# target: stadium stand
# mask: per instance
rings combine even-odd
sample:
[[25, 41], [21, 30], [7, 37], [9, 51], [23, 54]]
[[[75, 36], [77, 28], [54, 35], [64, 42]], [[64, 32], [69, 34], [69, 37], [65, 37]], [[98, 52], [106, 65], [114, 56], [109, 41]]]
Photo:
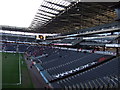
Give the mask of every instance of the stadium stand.
[[82, 33], [87, 34], [88, 33], [89, 34], [94, 33], [98, 33], [95, 31], [99, 31], [99, 33], [104, 32], [110, 32], [112, 29], [112, 31], [116, 30], [114, 31], [119, 31], [120, 25], [120, 23], [119, 22], [115, 22], [115, 23], [106, 24], [95, 27], [90, 28], [81, 30], [79, 31], [77, 31], [77, 33], [81, 33], [82, 35]]
[[19, 37], [19, 39], [18, 40], [23, 42], [27, 39], [24, 37]]
[[[102, 90], [106, 89], [108, 90], [112, 88], [118, 90], [120, 87], [120, 73], [120, 69], [119, 65], [120, 61], [120, 22], [118, 18], [117, 21], [114, 20], [116, 16], [114, 10], [114, 9], [109, 8], [113, 5], [116, 5], [116, 3], [110, 3], [106, 4], [102, 3], [82, 3], [82, 4], [78, 2], [70, 3], [69, 1], [68, 5], [61, 5], [53, 2], [47, 1], [45, 0], [45, 4], [46, 3], [57, 5], [61, 7], [66, 8], [65, 11], [64, 10], [57, 10], [51, 7], [45, 6], [43, 2], [42, 7], [54, 10], [60, 13], [60, 15], [55, 13], [49, 12], [51, 14], [56, 15], [54, 16], [59, 15], [57, 17], [52, 20], [54, 21], [47, 22], [47, 20], [49, 19], [43, 18], [46, 19], [46, 23], [41, 27], [34, 27], [34, 23], [30, 24], [32, 25], [29, 29], [34, 32], [34, 28], [37, 32], [52, 33], [57, 32], [57, 33], [61, 32], [60, 34], [46, 38], [45, 40], [41, 40], [37, 42], [37, 38], [33, 37], [22, 35], [21, 36], [13, 34], [13, 35], [3, 33], [2, 38], [2, 40], [0, 40], [0, 49], [3, 53], [4, 52], [10, 51], [18, 53], [23, 53], [26, 60], [30, 61], [35, 68], [36, 70], [41, 76], [44, 80], [46, 84], [45, 89], [54, 89], [59, 88], [65, 90], [75, 90], [73, 89], [82, 90]], [[79, 28], [74, 26], [78, 22], [81, 26]], [[45, 11], [40, 9], [37, 11], [49, 13]], [[7, 28], [9, 27], [3, 27], [3, 30]], [[69, 32], [64, 33], [66, 29]], [[37, 14], [34, 18], [38, 18]], [[67, 22], [66, 26], [63, 24]], [[74, 22], [74, 19], [78, 21]], [[56, 25], [60, 25], [57, 28]], [[33, 22], [35, 22], [36, 21], [34, 19]], [[63, 26], [65, 28], [60, 28]], [[21, 31], [25, 31], [24, 29]], [[71, 30], [73, 31], [69, 31], [69, 29]], [[63, 13], [60, 12], [64, 11]], [[84, 14], [81, 16], [79, 15]], [[12, 30], [12, 27], [11, 29], [8, 30]], [[45, 16], [47, 15], [42, 15]], [[53, 31], [51, 30], [54, 29]], [[32, 76], [35, 77], [37, 76]]]
[[9, 36], [7, 36], [7, 40], [10, 41], [16, 41], [17, 37]]
[[50, 44], [57, 45], [62, 45], [62, 46], [66, 45], [71, 46], [75, 45], [83, 40], [82, 38], [66, 38], [64, 39], [63, 39], [59, 41], [54, 41]]
[[[67, 78], [63, 80], [61, 80], [57, 82], [54, 82], [51, 84], [53, 87], [57, 87], [55, 86], [60, 85], [62, 87], [67, 88], [65, 89], [78, 88], [86, 89], [88, 88], [92, 89], [96, 88], [99, 89], [114, 88], [118, 87], [119, 83], [120, 83], [119, 80], [120, 76], [119, 74], [119, 70], [120, 68], [117, 68], [120, 66], [118, 65], [120, 57], [113, 59], [112, 60], [105, 63], [99, 66], [94, 68], [82, 73], [77, 74], [73, 76]], [[94, 76], [93, 74], [94, 72]]]
[[19, 52], [25, 52], [26, 51], [28, 46], [24, 44], [19, 44], [21, 45], [17, 45], [19, 46], [17, 47]]
[[4, 50], [7, 51], [16, 51], [17, 45], [15, 44], [10, 43], [6, 43], [5, 46]]

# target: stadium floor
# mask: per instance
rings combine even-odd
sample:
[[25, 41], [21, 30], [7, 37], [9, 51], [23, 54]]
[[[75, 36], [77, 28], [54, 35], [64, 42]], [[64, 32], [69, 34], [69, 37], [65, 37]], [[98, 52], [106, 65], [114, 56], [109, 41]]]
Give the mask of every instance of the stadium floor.
[[7, 53], [3, 52], [5, 53], [2, 52], [2, 88], [34, 88], [33, 84], [32, 83], [31, 76], [30, 78], [29, 72], [27, 68], [27, 66], [24, 59], [22, 54], [14, 53]]

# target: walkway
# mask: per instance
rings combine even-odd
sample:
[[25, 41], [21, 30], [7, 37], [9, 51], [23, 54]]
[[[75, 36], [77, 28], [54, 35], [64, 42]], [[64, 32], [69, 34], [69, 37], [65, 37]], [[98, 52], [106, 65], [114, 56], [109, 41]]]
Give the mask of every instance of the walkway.
[[30, 60], [25, 60], [29, 71], [30, 75], [31, 76], [34, 87], [34, 88], [38, 89], [43, 88], [47, 85], [42, 77], [34, 66], [31, 67], [33, 68], [30, 68], [31, 62]]

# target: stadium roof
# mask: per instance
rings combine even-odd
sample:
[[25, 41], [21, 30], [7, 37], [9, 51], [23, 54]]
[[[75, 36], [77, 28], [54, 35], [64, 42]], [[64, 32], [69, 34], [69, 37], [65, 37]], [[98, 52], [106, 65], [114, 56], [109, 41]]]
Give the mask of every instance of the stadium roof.
[[34, 18], [29, 28], [30, 31], [46, 33], [68, 33], [74, 30], [76, 30], [91, 27], [96, 26], [107, 23], [110, 23], [114, 21], [117, 15], [116, 14], [114, 8], [111, 8], [111, 6], [113, 6], [117, 4], [119, 2], [69, 2], [62, 0], [45, 0], [42, 4]]
[[[110, 23], [114, 21], [117, 16], [115, 11], [113, 7], [112, 9], [111, 7], [116, 5], [119, 2], [69, 2], [69, 0], [44, 0], [38, 9], [38, 10], [31, 23], [29, 27], [22, 30], [21, 29], [17, 30], [30, 32], [43, 33], [69, 33], [69, 32], [85, 28], [96, 26], [103, 24]], [[10, 29], [10, 26], [9, 27]]]

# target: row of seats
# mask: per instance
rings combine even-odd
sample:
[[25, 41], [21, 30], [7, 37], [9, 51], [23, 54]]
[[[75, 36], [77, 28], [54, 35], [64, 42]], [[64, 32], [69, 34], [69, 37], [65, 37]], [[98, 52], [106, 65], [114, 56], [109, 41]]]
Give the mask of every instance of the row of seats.
[[84, 89], [88, 88], [95, 89], [104, 88], [102, 89], [109, 88], [118, 88], [118, 86], [120, 83], [119, 78], [120, 80], [120, 75], [119, 71], [120, 71], [119, 65], [120, 61], [119, 62], [120, 58], [120, 57], [118, 57], [105, 63], [89, 70], [78, 74], [74, 75], [58, 81], [51, 83], [51, 86], [55, 88], [56, 88], [60, 87], [65, 89], [68, 90], [74, 88], [74, 89], [77, 88]]
[[110, 37], [108, 38], [100, 38], [90, 39], [84, 40], [87, 41], [92, 41], [98, 43], [106, 43], [104, 44], [109, 43], [116, 39], [115, 37]]
[[[104, 57], [101, 55], [97, 55], [93, 54], [87, 55], [83, 54], [83, 57], [82, 55], [80, 56], [76, 56], [78, 55], [74, 56], [76, 57], [65, 59], [68, 60], [65, 64], [63, 59], [63, 63], [62, 60], [60, 63], [59, 61], [56, 63], [55, 64], [54, 62], [52, 66], [54, 66], [54, 68], [46, 70], [49, 72], [51, 73], [49, 74], [55, 75], [60, 73], [69, 71], [76, 68], [84, 65], [94, 61], [98, 59], [99, 58]], [[62, 62], [62, 64], [58, 64], [61, 63]], [[56, 64], [57, 64], [59, 65], [57, 66]]]
[[119, 22], [115, 22], [113, 23], [105, 24], [98, 26], [85, 29], [78, 30], [74, 32], [73, 33], [73, 34], [78, 33], [83, 33], [97, 31], [109, 29], [120, 28], [120, 23]]
[[34, 46], [29, 46], [27, 49], [27, 54], [29, 54], [29, 56], [37, 57], [42, 55], [43, 54], [49, 54], [53, 52], [50, 50], [49, 51], [49, 47], [41, 46], [36, 46], [38, 45]]
[[[50, 55], [49, 52], [47, 56], [40, 59], [43, 64], [54, 60], [58, 58], [63, 57], [69, 54], [71, 54], [71, 52], [67, 52], [66, 50], [52, 49], [48, 51], [51, 51]], [[53, 52], [53, 50], [54, 50], [54, 51]]]
[[25, 52], [29, 46], [24, 44], [20, 44], [10, 43], [2, 43], [1, 46], [1, 51], [10, 51], [21, 52]]
[[22, 44], [20, 45], [18, 45], [18, 51], [21, 52], [25, 52], [27, 49], [28, 45]]
[[16, 51], [17, 47], [17, 45], [16, 44], [8, 43], [6, 45], [5, 43], [4, 51]]
[[22, 37], [9, 36], [2, 36], [2, 40], [12, 41], [16, 41], [27, 42], [36, 42], [36, 39], [34, 38]]
[[[80, 71], [80, 70], [76, 71], [74, 70], [79, 67], [80, 68], [84, 66], [89, 64], [89, 66], [91, 65], [92, 67], [91, 63], [96, 62], [98, 63], [102, 61], [107, 60], [113, 57], [114, 56], [108, 55], [106, 55], [93, 53], [79, 52], [66, 50], [62, 50], [53, 48], [49, 48], [49, 51], [51, 51], [51, 54], [48, 53], [48, 55], [44, 57], [40, 57], [39, 59], [40, 63], [37, 63], [37, 66], [39, 66], [38, 69], [39, 67], [40, 71], [43, 71], [44, 73], [44, 71], [50, 75], [48, 76], [46, 76], [49, 81], [51, 81], [55, 80], [59, 78], [63, 78], [64, 77], [75, 73]], [[37, 58], [36, 62], [38, 60]], [[72, 73], [69, 72], [71, 71]], [[82, 71], [82, 68], [81, 70]]]

